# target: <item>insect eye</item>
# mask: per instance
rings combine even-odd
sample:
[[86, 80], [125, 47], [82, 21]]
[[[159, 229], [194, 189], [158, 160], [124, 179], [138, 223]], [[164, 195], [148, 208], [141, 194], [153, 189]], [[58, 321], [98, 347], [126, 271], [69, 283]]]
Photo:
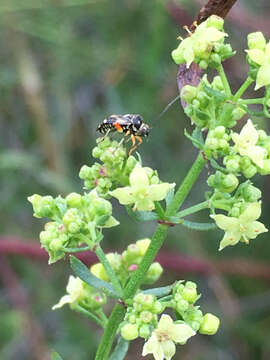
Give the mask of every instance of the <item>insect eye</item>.
[[142, 123], [142, 119], [140, 115], [135, 115], [133, 118], [133, 123], [136, 128], [139, 129]]

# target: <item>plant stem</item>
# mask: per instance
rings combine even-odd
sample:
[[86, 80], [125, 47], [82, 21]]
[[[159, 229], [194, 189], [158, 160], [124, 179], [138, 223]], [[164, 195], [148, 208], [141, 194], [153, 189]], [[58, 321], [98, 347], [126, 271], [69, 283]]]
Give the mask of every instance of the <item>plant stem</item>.
[[111, 314], [100, 343], [96, 354], [95, 360], [107, 360], [114, 340], [115, 335], [118, 329], [119, 324], [121, 323], [124, 317], [125, 313], [125, 309], [122, 305], [118, 304], [116, 304]]
[[122, 298], [123, 296], [123, 290], [117, 277], [108, 260], [107, 259], [105, 254], [100, 246], [101, 245], [98, 245], [95, 250], [95, 252], [98, 258], [104, 267], [108, 277], [110, 280], [119, 298]]
[[248, 76], [244, 83], [241, 86], [238, 90], [233, 97], [233, 101], [237, 101], [243, 94], [252, 83], [254, 80], [250, 77]]
[[[168, 226], [163, 224], [159, 224], [152, 238], [150, 245], [136, 271], [130, 279], [124, 290], [124, 300], [133, 297], [141, 283], [147, 271], [152, 263], [164, 241], [168, 231]], [[203, 168], [206, 162], [201, 153], [200, 153], [183, 181], [166, 211], [166, 216], [173, 216], [178, 210], [187, 196]], [[114, 338], [119, 326], [123, 319], [125, 314], [125, 310], [123, 306], [119, 304], [116, 304], [110, 317], [97, 351], [95, 360], [107, 360]]]
[[228, 80], [223, 67], [221, 63], [217, 68], [217, 72], [218, 71], [224, 87], [225, 92], [227, 97], [230, 98], [232, 97], [232, 94]]
[[70, 253], [83, 252], [91, 249], [90, 248], [89, 246], [84, 246], [86, 247], [69, 248], [65, 248], [64, 251], [65, 252]]
[[263, 104], [265, 100], [264, 98], [257, 98], [253, 99], [243, 99], [239, 100], [239, 103], [242, 104]]
[[209, 208], [209, 200], [202, 202], [198, 204], [183, 210], [178, 213], [177, 212], [177, 217], [182, 217], [195, 213], [204, 209]]
[[79, 305], [75, 305], [77, 306], [73, 309], [76, 311], [82, 314], [96, 322], [99, 325], [104, 328], [105, 328], [106, 324], [107, 323], [103, 321], [105, 320], [102, 320], [94, 314], [91, 312], [85, 309], [81, 306]]
[[207, 160], [203, 157], [202, 153], [200, 152], [188, 173], [187, 174], [178, 190], [175, 195], [172, 201], [168, 207], [166, 211], [166, 216], [172, 216], [176, 214], [192, 188], [194, 183], [205, 165]]

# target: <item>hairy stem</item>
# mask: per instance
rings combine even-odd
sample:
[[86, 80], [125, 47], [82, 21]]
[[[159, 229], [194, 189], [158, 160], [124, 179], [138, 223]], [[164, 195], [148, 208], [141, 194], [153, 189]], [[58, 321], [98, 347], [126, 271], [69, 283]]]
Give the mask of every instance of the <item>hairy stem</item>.
[[195, 213], [204, 209], [209, 208], [209, 200], [202, 202], [198, 204], [183, 210], [178, 213], [177, 216], [182, 217]]

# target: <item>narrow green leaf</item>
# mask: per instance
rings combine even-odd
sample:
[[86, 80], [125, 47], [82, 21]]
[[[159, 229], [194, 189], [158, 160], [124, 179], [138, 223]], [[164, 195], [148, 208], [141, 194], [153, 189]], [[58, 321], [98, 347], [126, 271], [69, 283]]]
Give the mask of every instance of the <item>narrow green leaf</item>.
[[174, 224], [182, 224], [184, 221], [184, 219], [182, 219], [182, 216], [177, 216], [177, 213], [175, 216], [171, 216], [166, 218], [166, 222], [167, 221]]
[[202, 231], [206, 231], [213, 230], [217, 229], [217, 227], [215, 223], [201, 223], [193, 222], [185, 220], [184, 221], [182, 224], [184, 226], [190, 229]]
[[158, 220], [159, 216], [154, 212], [146, 211], [133, 211], [131, 207], [127, 206], [126, 207], [126, 208], [128, 215], [136, 221], [142, 222], [149, 221], [153, 221]]
[[212, 158], [211, 157], [210, 162], [211, 166], [215, 169], [221, 171], [223, 173], [228, 173], [227, 169], [221, 166]]
[[194, 137], [187, 132], [185, 128], [184, 133], [184, 134], [193, 144], [193, 145], [201, 150], [203, 150], [203, 146], [204, 144], [199, 141]]
[[128, 341], [124, 339], [120, 336], [118, 340], [117, 344], [114, 350], [109, 359], [110, 360], [123, 360], [125, 357], [129, 348], [129, 341]]
[[226, 95], [223, 93], [219, 91], [215, 90], [203, 83], [203, 87], [207, 95], [211, 97], [214, 97], [217, 102], [221, 102], [226, 100]]
[[172, 290], [175, 285], [175, 283], [172, 284], [167, 286], [155, 288], [145, 290], [141, 291], [145, 294], [151, 294], [156, 296], [157, 297], [162, 297], [166, 296], [170, 294]]
[[55, 351], [52, 352], [51, 360], [63, 360], [63, 358]]
[[98, 278], [92, 274], [89, 270], [86, 265], [85, 265], [78, 259], [74, 256], [70, 256], [70, 263], [73, 270], [78, 277], [89, 285], [104, 292], [106, 295], [112, 298], [118, 298], [118, 297], [112, 285]]

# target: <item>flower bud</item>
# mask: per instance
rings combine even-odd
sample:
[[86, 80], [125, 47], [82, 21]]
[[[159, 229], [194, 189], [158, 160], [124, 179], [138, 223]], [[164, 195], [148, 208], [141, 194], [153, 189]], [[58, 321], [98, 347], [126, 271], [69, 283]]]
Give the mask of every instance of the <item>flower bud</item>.
[[224, 87], [221, 79], [220, 76], [215, 76], [212, 82], [212, 86], [214, 90], [216, 90], [220, 91], [224, 90]]
[[134, 324], [129, 324], [129, 323], [125, 325], [121, 328], [121, 335], [125, 340], [130, 341], [135, 339], [139, 336], [138, 327], [138, 326]]
[[146, 339], [147, 338], [148, 338], [150, 334], [150, 330], [149, 325], [145, 324], [144, 324], [140, 326], [139, 331], [139, 336]]
[[109, 279], [105, 270], [102, 264], [101, 263], [97, 263], [93, 265], [90, 268], [91, 273], [97, 277], [98, 278], [107, 282], [109, 281]]
[[186, 311], [188, 309], [189, 305], [188, 301], [184, 300], [185, 299], [179, 299], [181, 300], [177, 301], [176, 305], [176, 309], [181, 315], [181, 313]]
[[102, 293], [98, 292], [93, 292], [95, 293], [92, 293], [87, 303], [87, 306], [92, 310], [97, 310], [101, 308], [102, 306], [106, 304], [107, 300], [106, 295]]
[[188, 301], [191, 304], [195, 302], [198, 296], [197, 291], [197, 286], [194, 282], [188, 281], [187, 281], [184, 288], [181, 292], [181, 294], [184, 300]]
[[164, 309], [164, 305], [159, 301], [155, 301], [154, 306], [152, 308], [152, 312], [155, 314], [160, 314]]
[[86, 165], [83, 165], [79, 172], [79, 177], [82, 179], [86, 179], [92, 176], [92, 172], [90, 167]]
[[232, 112], [232, 119], [235, 121], [237, 121], [241, 119], [246, 113], [247, 112], [243, 109], [239, 107], [236, 107]]
[[208, 27], [214, 27], [219, 30], [223, 30], [224, 22], [223, 18], [220, 17], [216, 15], [211, 15], [206, 21], [207, 28]]
[[52, 217], [56, 208], [53, 197], [51, 196], [41, 196], [37, 194], [31, 195], [33, 196], [28, 197], [28, 201], [32, 203], [33, 208], [34, 212], [34, 216], [39, 218], [46, 217]]
[[155, 262], [150, 265], [150, 266], [143, 281], [144, 284], [151, 284], [157, 281], [160, 277], [163, 271], [163, 269], [161, 265], [157, 262]]
[[147, 238], [143, 239], [136, 241], [136, 245], [138, 246], [139, 250], [139, 255], [143, 257], [145, 254], [150, 244], [151, 240]]
[[199, 332], [202, 334], [210, 335], [214, 335], [217, 331], [219, 327], [220, 323], [220, 319], [212, 314], [208, 313], [204, 315], [203, 320], [199, 329]]
[[79, 208], [81, 206], [82, 202], [82, 196], [80, 194], [74, 193], [70, 193], [66, 198], [67, 205], [72, 208]]
[[95, 158], [100, 158], [100, 157], [102, 153], [102, 149], [97, 146], [93, 148], [92, 152], [92, 156]]
[[246, 202], [257, 202], [261, 197], [261, 191], [257, 188], [254, 186], [250, 184], [247, 184], [247, 186], [244, 186], [242, 192], [242, 194]]
[[151, 310], [155, 302], [155, 297], [153, 295], [140, 293], [134, 297], [134, 302], [138, 304], [143, 305], [143, 308], [146, 310]]
[[60, 251], [63, 247], [63, 245], [61, 239], [57, 238], [55, 239], [54, 239], [51, 241], [49, 246], [50, 250], [55, 251]]
[[181, 93], [181, 99], [182, 99], [188, 103], [190, 103], [196, 98], [197, 92], [197, 88], [193, 86], [189, 85], [186, 85], [182, 88]]
[[151, 322], [153, 318], [153, 314], [149, 311], [142, 311], [140, 314], [140, 320], [144, 323], [149, 323]]
[[258, 168], [258, 172], [262, 175], [266, 175], [270, 174], [270, 159], [264, 159], [263, 162], [263, 166], [262, 168]]

